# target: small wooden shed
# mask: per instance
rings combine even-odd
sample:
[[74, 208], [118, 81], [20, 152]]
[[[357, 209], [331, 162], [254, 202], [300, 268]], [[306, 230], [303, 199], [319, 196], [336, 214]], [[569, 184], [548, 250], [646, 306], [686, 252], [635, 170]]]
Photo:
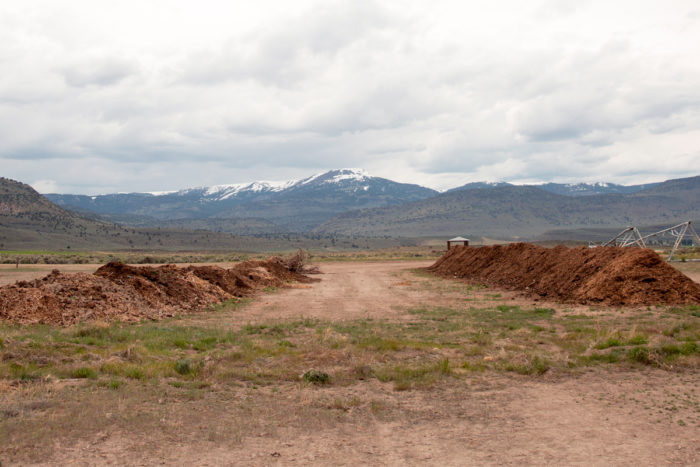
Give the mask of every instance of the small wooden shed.
[[469, 244], [469, 239], [459, 236], [458, 236], [447, 241], [447, 247], [448, 251], [453, 245], [459, 245], [468, 246]]

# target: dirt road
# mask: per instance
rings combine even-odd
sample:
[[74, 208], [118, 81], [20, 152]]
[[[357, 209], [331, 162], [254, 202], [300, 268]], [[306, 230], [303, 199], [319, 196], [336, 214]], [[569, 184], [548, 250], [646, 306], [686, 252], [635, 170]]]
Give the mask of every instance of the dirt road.
[[[241, 309], [230, 315], [229, 319], [235, 323], [251, 323], [278, 319], [287, 320], [306, 318], [329, 320], [334, 321], [366, 318], [379, 319], [399, 319], [406, 316], [404, 307], [419, 306], [436, 299], [440, 303], [449, 303], [455, 296], [438, 297], [434, 292], [416, 287], [420, 279], [405, 277], [411, 270], [428, 266], [432, 262], [419, 261], [413, 262], [326, 263], [321, 265], [322, 274], [313, 276], [321, 280], [315, 284], [296, 284], [290, 289], [283, 289], [263, 296]], [[214, 316], [198, 315], [188, 318], [196, 322], [219, 319]]]
[[[664, 421], [659, 414], [651, 415], [645, 408], [652, 404], [676, 411], [683, 393], [695, 393], [700, 374], [683, 375], [653, 370], [641, 372], [617, 373], [590, 371], [571, 378], [478, 377], [464, 386], [441, 388], [433, 391], [397, 392], [377, 382], [352, 388], [329, 388], [324, 390], [326, 399], [354, 397], [377, 400], [400, 411], [398, 418], [384, 421], [380, 417], [360, 423], [351, 422], [329, 430], [308, 433], [304, 430], [287, 429], [274, 436], [249, 437], [239, 449], [213, 451], [203, 458], [213, 465], [233, 459], [249, 465], [504, 465], [625, 465], [696, 464], [700, 462], [700, 416], [692, 426]], [[230, 318], [242, 322], [305, 317], [332, 320], [363, 318], [380, 319], [410, 319], [405, 308], [426, 305], [447, 306], [463, 299], [461, 291], [456, 287], [427, 288], [423, 278], [408, 271], [427, 266], [432, 262], [387, 263], [323, 263], [320, 283], [277, 292], [247, 306]], [[497, 293], [504, 302], [530, 306], [548, 306], [505, 291], [484, 290], [484, 299]], [[269, 455], [280, 452], [279, 460]]]

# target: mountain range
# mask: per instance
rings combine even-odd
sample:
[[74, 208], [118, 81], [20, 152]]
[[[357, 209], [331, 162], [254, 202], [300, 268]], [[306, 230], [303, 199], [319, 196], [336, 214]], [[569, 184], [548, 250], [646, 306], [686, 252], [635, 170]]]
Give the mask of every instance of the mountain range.
[[383, 178], [369, 176], [365, 171], [357, 169], [339, 169], [311, 176], [301, 180], [284, 182], [263, 182], [184, 189], [176, 192], [112, 194], [94, 196], [51, 194], [45, 195], [53, 202], [68, 209], [99, 214], [108, 220], [133, 225], [166, 225], [187, 228], [196, 226], [235, 233], [240, 233], [236, 225], [249, 230], [252, 223], [260, 227], [258, 233], [287, 232], [302, 232], [309, 231], [340, 213], [352, 210], [386, 206], [420, 200], [436, 195], [436, 191], [416, 185], [399, 183]]
[[[423, 201], [453, 193], [474, 190], [509, 188], [527, 192], [528, 187], [517, 186], [504, 182], [474, 182], [452, 189], [441, 195], [438, 191], [412, 184], [399, 183], [383, 178], [371, 176], [361, 169], [336, 169], [299, 180], [280, 182], [259, 181], [248, 183], [192, 188], [168, 192], [106, 194], [94, 196], [59, 194], [47, 194], [48, 199], [60, 206], [87, 215], [98, 215], [101, 219], [134, 226], [155, 226], [194, 229], [202, 229], [239, 234], [271, 234], [285, 232], [325, 231], [334, 217], [347, 213], [374, 208], [386, 208]], [[593, 183], [564, 184], [548, 183], [534, 186], [537, 191], [528, 191], [538, 194], [542, 191], [569, 197], [588, 196], [617, 193], [631, 194], [652, 188], [658, 184], [626, 186], [609, 183]]]
[[108, 194], [95, 196], [56, 194], [45, 195], [64, 213], [74, 219], [89, 219], [104, 225], [116, 223], [129, 228], [209, 231], [239, 235], [278, 235], [303, 233], [318, 237], [439, 237], [456, 234], [506, 239], [552, 237], [552, 231], [576, 232], [582, 229], [614, 230], [629, 225], [662, 225], [700, 219], [700, 176], [644, 185], [625, 186], [608, 183], [549, 184], [524, 186], [500, 182], [475, 182], [441, 193], [431, 189], [372, 176], [359, 169], [338, 169], [294, 181], [282, 182], [262, 182], [194, 188], [168, 192]]
[[626, 194], [601, 194], [585, 196], [567, 196], [553, 193], [534, 186], [501, 186], [453, 191], [420, 201], [394, 206], [343, 213], [314, 229], [321, 234], [338, 233], [361, 235], [401, 235], [418, 237], [443, 235], [449, 232], [507, 239], [533, 237], [555, 229], [575, 229], [595, 227], [622, 228], [629, 225], [675, 224], [683, 221], [700, 219], [700, 176], [667, 181], [640, 191]]

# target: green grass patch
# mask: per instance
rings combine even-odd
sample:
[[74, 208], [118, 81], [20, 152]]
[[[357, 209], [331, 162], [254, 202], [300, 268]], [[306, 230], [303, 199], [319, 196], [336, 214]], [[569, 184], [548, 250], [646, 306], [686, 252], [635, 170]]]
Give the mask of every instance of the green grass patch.
[[211, 312], [216, 312], [229, 311], [234, 310], [243, 306], [250, 302], [250, 299], [246, 298], [233, 298], [214, 304], [210, 305], [207, 310]]
[[596, 349], [606, 349], [611, 347], [615, 347], [624, 346], [623, 341], [617, 338], [610, 338], [605, 341], [600, 343], [595, 346]]
[[621, 350], [617, 349], [609, 352], [594, 354], [586, 356], [582, 356], [578, 358], [578, 364], [582, 366], [587, 366], [599, 364], [613, 364], [622, 361], [624, 355]]
[[640, 335], [636, 335], [627, 340], [627, 345], [643, 345], [648, 343], [648, 339], [646, 336]]
[[405, 390], [415, 388], [429, 388], [440, 380], [452, 374], [449, 362], [446, 358], [436, 362], [428, 362], [420, 364], [406, 365], [389, 365], [374, 369], [374, 373], [377, 379], [383, 382], [394, 382], [394, 386], [395, 390]]
[[81, 367], [74, 370], [70, 375], [74, 378], [85, 378], [94, 379], [97, 377], [97, 373], [94, 369], [87, 367]]
[[117, 390], [118, 389], [124, 385], [124, 382], [118, 379], [113, 379], [108, 382], [108, 388], [113, 390]]
[[379, 351], [396, 351], [401, 350], [406, 347], [405, 343], [395, 339], [388, 338], [384, 338], [380, 336], [370, 336], [361, 338], [356, 341], [356, 345], [360, 348], [364, 348]]

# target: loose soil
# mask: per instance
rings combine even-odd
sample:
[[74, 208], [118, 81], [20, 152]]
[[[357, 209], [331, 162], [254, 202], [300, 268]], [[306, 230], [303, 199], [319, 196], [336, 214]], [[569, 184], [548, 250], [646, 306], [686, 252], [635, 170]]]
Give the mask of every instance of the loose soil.
[[700, 286], [668, 264], [656, 253], [649, 249], [610, 247], [589, 248], [585, 247], [568, 248], [563, 246], [547, 248], [525, 243], [480, 247], [454, 247], [427, 270], [444, 276], [468, 279], [522, 292], [530, 295], [568, 303], [617, 305], [700, 304]]
[[43, 278], [30, 281], [19, 281], [13, 285], [0, 287], [0, 320], [22, 324], [42, 323], [47, 324], [69, 325], [84, 321], [135, 321], [143, 319], [161, 319], [185, 312], [196, 312], [223, 301], [250, 295], [253, 291], [268, 287], [281, 287], [292, 282], [308, 283], [315, 280], [290, 270], [284, 259], [271, 258], [265, 261], [252, 260], [239, 263], [228, 269], [215, 266], [194, 266], [182, 267], [167, 265], [158, 267], [132, 266], [114, 262], [104, 265], [92, 274], [81, 273], [65, 274], [56, 269]]

